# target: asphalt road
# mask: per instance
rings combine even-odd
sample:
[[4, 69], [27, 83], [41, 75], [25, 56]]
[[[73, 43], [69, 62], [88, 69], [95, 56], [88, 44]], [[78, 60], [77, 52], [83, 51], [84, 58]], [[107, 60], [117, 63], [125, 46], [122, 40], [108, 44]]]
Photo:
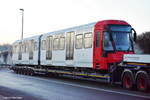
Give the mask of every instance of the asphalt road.
[[85, 80], [81, 80], [72, 78], [60, 77], [53, 77], [33, 76], [29, 76], [16, 74], [12, 71], [7, 69], [0, 69], [0, 100], [150, 100], [150, 93], [143, 93], [135, 91], [131, 91], [125, 90], [118, 86], [110, 86], [110, 85], [98, 82]]

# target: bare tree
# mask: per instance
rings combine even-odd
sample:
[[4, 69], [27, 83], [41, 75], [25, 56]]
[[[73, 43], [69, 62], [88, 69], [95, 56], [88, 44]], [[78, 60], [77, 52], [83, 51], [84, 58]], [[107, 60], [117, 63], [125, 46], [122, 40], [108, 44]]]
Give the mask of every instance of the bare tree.
[[137, 40], [137, 42], [139, 46], [143, 51], [145, 54], [150, 54], [150, 32], [144, 32], [146, 33], [142, 33], [141, 35], [138, 35]]

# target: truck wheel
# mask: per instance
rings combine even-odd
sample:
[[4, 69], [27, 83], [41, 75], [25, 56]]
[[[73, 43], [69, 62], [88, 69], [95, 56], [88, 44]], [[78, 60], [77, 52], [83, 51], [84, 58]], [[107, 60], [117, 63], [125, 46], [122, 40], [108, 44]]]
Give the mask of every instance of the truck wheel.
[[134, 80], [133, 76], [131, 72], [125, 72], [123, 76], [122, 81], [123, 88], [131, 90], [132, 88], [133, 90]]
[[144, 71], [143, 71], [138, 74], [136, 79], [137, 89], [140, 91], [146, 92], [148, 90], [149, 84], [149, 79], [148, 74]]

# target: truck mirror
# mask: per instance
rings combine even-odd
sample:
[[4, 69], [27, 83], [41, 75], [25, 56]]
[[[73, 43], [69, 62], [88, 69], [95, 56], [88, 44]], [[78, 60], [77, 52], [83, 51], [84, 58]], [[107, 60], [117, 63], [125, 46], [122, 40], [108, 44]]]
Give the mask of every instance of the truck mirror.
[[137, 35], [135, 31], [134, 36], [134, 41], [136, 42]]
[[[132, 27], [131, 31], [133, 38], [133, 39], [136, 43], [137, 33], [136, 32]], [[132, 34], [132, 32], [133, 32], [133, 33]]]

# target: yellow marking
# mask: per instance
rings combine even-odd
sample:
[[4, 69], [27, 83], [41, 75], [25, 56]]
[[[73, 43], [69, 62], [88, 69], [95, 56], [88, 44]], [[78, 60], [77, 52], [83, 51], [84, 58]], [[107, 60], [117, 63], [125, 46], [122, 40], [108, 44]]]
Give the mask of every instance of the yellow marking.
[[72, 73], [68, 72], [57, 72], [60, 73], [69, 74], [73, 74]]
[[75, 75], [80, 75], [87, 76], [87, 74], [78, 74], [78, 73]]
[[110, 76], [100, 76], [94, 75], [90, 75], [88, 76], [100, 77], [104, 78], [108, 78]]
[[50, 72], [54, 72], [56, 71], [50, 70], [47, 71]]
[[104, 76], [92, 75], [84, 74], [76, 73], [66, 72], [62, 72], [58, 71], [48, 70], [48, 72], [54, 72], [66, 74], [72, 74], [85, 76], [89, 76], [102, 78], [109, 78], [111, 76]]
[[142, 65], [146, 66], [148, 64], [144, 64], [140, 63], [141, 64], [137, 63], [128, 63], [126, 64], [137, 65]]

